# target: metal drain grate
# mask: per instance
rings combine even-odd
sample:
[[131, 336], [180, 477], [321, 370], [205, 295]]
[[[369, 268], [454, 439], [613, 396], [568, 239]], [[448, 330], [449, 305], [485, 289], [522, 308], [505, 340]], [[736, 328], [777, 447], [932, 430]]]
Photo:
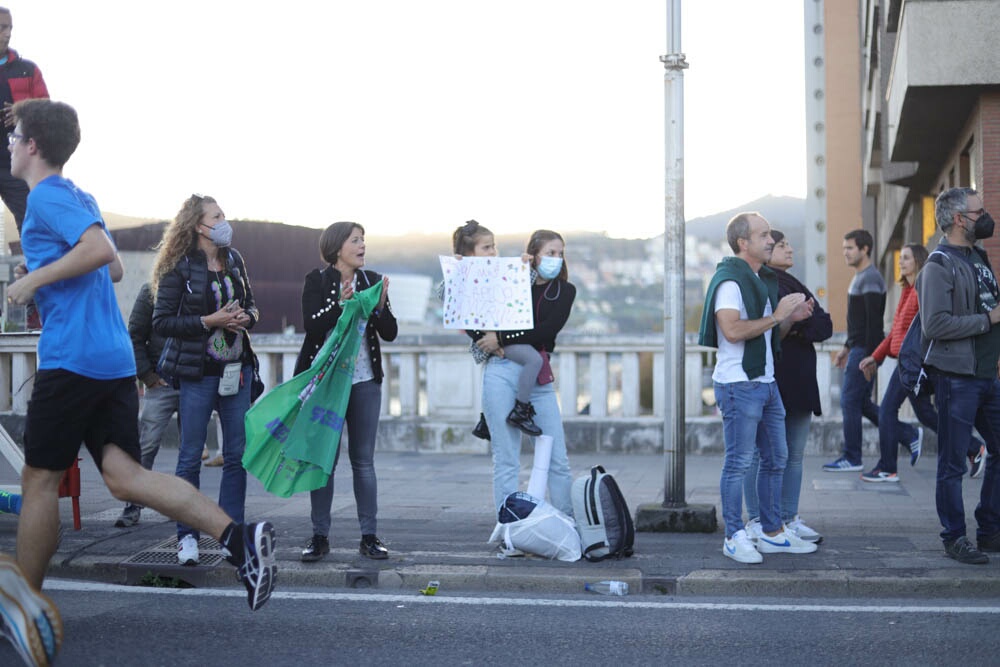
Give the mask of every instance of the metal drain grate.
[[208, 572], [225, 560], [221, 545], [214, 538], [202, 536], [199, 540], [199, 564], [195, 566], [181, 566], [177, 560], [177, 538], [173, 537], [163, 541], [133, 555], [120, 563], [126, 569], [126, 583], [133, 585], [140, 584], [149, 575], [179, 579], [195, 587], [203, 586]]

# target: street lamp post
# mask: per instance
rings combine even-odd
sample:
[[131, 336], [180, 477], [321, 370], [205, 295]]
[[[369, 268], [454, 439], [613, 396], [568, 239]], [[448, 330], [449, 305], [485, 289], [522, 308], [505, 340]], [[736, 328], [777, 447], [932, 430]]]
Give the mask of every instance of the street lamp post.
[[683, 198], [684, 192], [683, 130], [683, 70], [688, 68], [685, 54], [681, 52], [681, 0], [667, 0], [667, 54], [659, 58], [666, 69], [664, 77], [665, 103], [665, 223], [664, 246], [664, 342], [665, 400], [663, 437], [665, 460], [665, 482], [663, 503], [639, 505], [636, 516], [636, 529], [642, 531], [669, 532], [714, 532], [717, 525], [714, 505], [687, 504], [685, 488], [685, 323], [684, 290], [685, 286]]
[[669, 0], [667, 20], [667, 54], [659, 58], [665, 68], [664, 80], [665, 100], [665, 157], [664, 316], [666, 389], [663, 432], [665, 461], [664, 507], [686, 507], [685, 492], [685, 328], [684, 285], [685, 273], [684, 240], [685, 224], [684, 220], [683, 99], [683, 71], [688, 67], [685, 54], [681, 52], [681, 0]]

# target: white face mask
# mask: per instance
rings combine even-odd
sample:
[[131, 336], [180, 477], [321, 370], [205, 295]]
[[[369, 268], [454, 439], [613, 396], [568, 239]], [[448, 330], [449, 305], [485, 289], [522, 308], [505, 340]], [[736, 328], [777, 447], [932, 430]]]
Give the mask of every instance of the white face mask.
[[233, 234], [233, 230], [228, 221], [224, 220], [210, 228], [208, 238], [218, 247], [230, 247]]
[[559, 257], [545, 256], [540, 259], [537, 268], [538, 273], [543, 279], [550, 280], [556, 278], [560, 273], [563, 263], [563, 259]]

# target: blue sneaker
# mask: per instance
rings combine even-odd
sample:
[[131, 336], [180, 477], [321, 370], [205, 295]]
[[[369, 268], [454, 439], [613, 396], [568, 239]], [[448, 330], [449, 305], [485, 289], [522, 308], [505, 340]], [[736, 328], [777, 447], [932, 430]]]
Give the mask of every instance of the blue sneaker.
[[248, 593], [248, 603], [252, 611], [256, 611], [267, 602], [274, 588], [277, 572], [274, 554], [275, 533], [272, 525], [268, 522], [240, 525], [243, 532], [243, 560], [240, 564], [231, 554], [227, 559], [237, 566], [238, 577], [244, 584]]
[[841, 457], [834, 461], [823, 465], [823, 470], [827, 472], [856, 472], [864, 470], [862, 464], [851, 464], [845, 457]]
[[15, 561], [5, 556], [0, 556], [0, 627], [0, 631], [12, 644], [27, 665], [49, 666], [60, 649], [63, 637], [63, 630], [61, 617], [55, 604], [45, 595], [36, 591], [27, 581]]
[[917, 439], [910, 443], [909, 448], [911, 456], [911, 466], [915, 466], [921, 455], [922, 447], [922, 442], [924, 435], [924, 431], [922, 427], [917, 427], [918, 434]]

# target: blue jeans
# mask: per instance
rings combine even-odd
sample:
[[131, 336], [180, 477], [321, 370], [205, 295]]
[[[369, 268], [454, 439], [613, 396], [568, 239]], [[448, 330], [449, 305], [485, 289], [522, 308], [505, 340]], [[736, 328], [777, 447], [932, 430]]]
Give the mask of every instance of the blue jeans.
[[943, 529], [940, 535], [947, 543], [967, 534], [962, 493], [962, 481], [967, 470], [966, 459], [974, 425], [985, 439], [988, 455], [979, 504], [975, 512], [979, 537], [992, 536], [1000, 532], [1000, 431], [1000, 380], [938, 375], [934, 378], [938, 415], [938, 459], [936, 487], [936, 507]]
[[[180, 417], [181, 439], [175, 475], [189, 482], [197, 489], [200, 485], [201, 458], [207, 437], [207, 429], [213, 410], [218, 412], [223, 432], [223, 467], [219, 493], [219, 505], [234, 522], [243, 524], [246, 489], [246, 472], [242, 464], [246, 440], [244, 419], [250, 404], [250, 386], [252, 378], [252, 366], [246, 364], [242, 367], [240, 388], [236, 394], [224, 397], [218, 395], [219, 376], [205, 376], [198, 380], [180, 379]], [[178, 539], [189, 533], [198, 539], [198, 531], [181, 523], [177, 523]]]
[[880, 459], [876, 467], [882, 472], [897, 473], [897, 458], [899, 446], [907, 447], [918, 438], [918, 431], [912, 424], [900, 422], [898, 412], [904, 401], [908, 399], [920, 423], [935, 432], [937, 428], [938, 415], [928, 395], [916, 396], [904, 388], [901, 382], [898, 367], [892, 374], [879, 407], [879, 431]]
[[[348, 438], [348, 452], [352, 468], [354, 493], [361, 535], [377, 533], [377, 479], [374, 467], [374, 456], [381, 404], [381, 385], [373, 380], [356, 383], [352, 387], [345, 415], [345, 422]], [[331, 510], [334, 493], [334, 475], [332, 471], [326, 486], [310, 492], [312, 526], [315, 535], [329, 536], [331, 521]], [[341, 455], [339, 446], [334, 462], [334, 471]]]
[[[498, 509], [508, 494], [519, 491], [520, 454], [522, 432], [505, 421], [514, 404], [521, 367], [517, 363], [497, 357], [489, 357], [483, 376], [482, 408], [490, 430], [493, 465], [493, 489], [494, 505]], [[548, 480], [549, 500], [554, 507], [572, 518], [573, 514], [571, 495], [572, 480], [561, 417], [553, 383], [542, 385], [536, 383], [531, 393], [531, 402], [536, 412], [534, 420], [544, 435], [551, 436], [553, 441]]]
[[[782, 478], [781, 497], [781, 518], [784, 523], [792, 521], [798, 513], [803, 471], [803, 457], [809, 434], [812, 414], [809, 410], [808, 411], [786, 412], [785, 429], [788, 457]], [[760, 518], [759, 499], [757, 487], [760, 455], [755, 448], [750, 468], [744, 478], [743, 489], [748, 519]]]
[[782, 479], [788, 456], [788, 450], [785, 433], [785, 413], [776, 382], [734, 382], [714, 385], [716, 399], [722, 415], [725, 447], [725, 456], [720, 484], [722, 509], [727, 539], [744, 527], [742, 516], [743, 483], [752, 462], [754, 451], [758, 451], [760, 456], [757, 486], [760, 508], [760, 519], [764, 532], [771, 533], [781, 529], [780, 504], [782, 489]]
[[873, 378], [867, 381], [859, 368], [860, 361], [867, 356], [864, 348], [854, 347], [850, 349], [841, 389], [840, 405], [842, 410], [844, 445], [843, 456], [853, 465], [860, 465], [862, 461], [862, 415], [875, 425], [879, 426], [879, 415], [878, 408], [872, 400]]
[[[882, 472], [893, 473], [898, 472], [897, 455], [899, 445], [907, 447], [918, 438], [917, 429], [911, 424], [900, 422], [898, 418], [898, 411], [904, 400], [909, 400], [916, 416], [923, 426], [936, 433], [939, 416], [928, 394], [916, 396], [902, 386], [897, 368], [892, 374], [879, 408], [880, 460], [876, 467]], [[983, 444], [983, 440], [973, 434], [969, 442], [968, 454], [975, 456]]]

